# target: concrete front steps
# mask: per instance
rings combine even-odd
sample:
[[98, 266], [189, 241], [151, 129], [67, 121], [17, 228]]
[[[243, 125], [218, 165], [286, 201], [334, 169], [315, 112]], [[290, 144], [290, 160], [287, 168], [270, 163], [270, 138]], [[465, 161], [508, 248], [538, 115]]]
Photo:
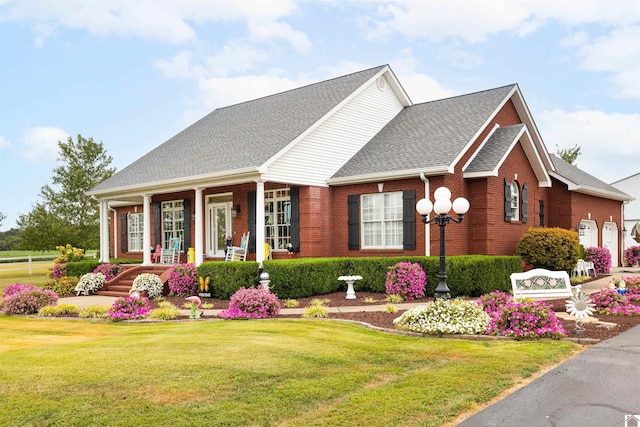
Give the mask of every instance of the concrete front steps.
[[96, 292], [97, 295], [117, 297], [128, 297], [134, 280], [138, 275], [145, 273], [151, 273], [160, 276], [162, 282], [166, 284], [171, 265], [160, 265], [156, 264], [151, 266], [135, 265], [124, 265], [124, 271], [119, 275], [105, 284], [102, 289]]

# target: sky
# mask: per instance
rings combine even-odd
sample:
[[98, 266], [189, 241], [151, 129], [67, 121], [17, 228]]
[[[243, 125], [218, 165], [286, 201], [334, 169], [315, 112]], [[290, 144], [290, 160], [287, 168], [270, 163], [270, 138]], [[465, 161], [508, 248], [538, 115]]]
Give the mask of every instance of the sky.
[[29, 213], [43, 186], [50, 184], [54, 168], [58, 166], [58, 142], [79, 135], [102, 142], [116, 169], [123, 168], [214, 109], [388, 63], [413, 102], [418, 103], [518, 83], [549, 153], [578, 146], [582, 152], [575, 165], [609, 184], [640, 171], [640, 0], [357, 0], [91, 0], [0, 0], [0, 211], [6, 215], [0, 230], [14, 228], [19, 215]]

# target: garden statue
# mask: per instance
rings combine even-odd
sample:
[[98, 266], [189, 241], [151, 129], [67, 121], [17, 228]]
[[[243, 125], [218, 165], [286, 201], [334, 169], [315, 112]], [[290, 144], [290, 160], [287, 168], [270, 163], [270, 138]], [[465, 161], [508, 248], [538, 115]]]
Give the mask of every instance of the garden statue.
[[[204, 314], [204, 312], [201, 308], [201, 299], [197, 296], [191, 296], [184, 299], [187, 299], [185, 300], [192, 303], [191, 310], [190, 318], [193, 319], [197, 319], [201, 318]], [[200, 309], [200, 313], [196, 313], [198, 309]]]

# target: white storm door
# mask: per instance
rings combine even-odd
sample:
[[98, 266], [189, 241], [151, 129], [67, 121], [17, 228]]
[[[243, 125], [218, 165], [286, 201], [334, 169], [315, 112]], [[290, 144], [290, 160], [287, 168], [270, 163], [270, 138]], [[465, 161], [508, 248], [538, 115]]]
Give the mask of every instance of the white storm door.
[[208, 257], [224, 257], [224, 251], [226, 243], [226, 237], [231, 235], [231, 202], [226, 202], [222, 203], [210, 203], [207, 207], [207, 248], [206, 252]]

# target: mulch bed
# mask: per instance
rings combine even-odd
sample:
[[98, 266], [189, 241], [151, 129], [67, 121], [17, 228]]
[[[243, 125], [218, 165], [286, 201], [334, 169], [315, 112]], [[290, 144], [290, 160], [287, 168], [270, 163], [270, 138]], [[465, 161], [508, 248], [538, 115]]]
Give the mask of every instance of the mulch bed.
[[[595, 314], [593, 317], [612, 325], [593, 323], [584, 324], [585, 331], [577, 332], [575, 322], [570, 320], [560, 319], [569, 338], [582, 339], [605, 340], [615, 336], [635, 326], [640, 324], [640, 316], [610, 316]], [[385, 295], [380, 293], [357, 292], [355, 300], [346, 300], [344, 291], [310, 298], [298, 298], [299, 308], [307, 307], [313, 299], [329, 300], [326, 305], [330, 307], [363, 306], [368, 305], [386, 305]], [[388, 313], [384, 311], [361, 311], [357, 312], [328, 313], [328, 319], [339, 319], [363, 322], [378, 327], [388, 329], [394, 329], [393, 322], [403, 311], [399, 311], [395, 313]], [[546, 303], [550, 304], [555, 312], [565, 312], [565, 306], [566, 298], [554, 300], [547, 300]], [[229, 301], [203, 298], [203, 302], [212, 303], [215, 309], [227, 309]], [[169, 297], [165, 298], [181, 308], [185, 300], [181, 297]], [[279, 315], [278, 318], [300, 318], [300, 315]], [[422, 302], [426, 303], [433, 300], [430, 297], [412, 302]], [[374, 303], [369, 304], [364, 301], [368, 298], [374, 299]]]

